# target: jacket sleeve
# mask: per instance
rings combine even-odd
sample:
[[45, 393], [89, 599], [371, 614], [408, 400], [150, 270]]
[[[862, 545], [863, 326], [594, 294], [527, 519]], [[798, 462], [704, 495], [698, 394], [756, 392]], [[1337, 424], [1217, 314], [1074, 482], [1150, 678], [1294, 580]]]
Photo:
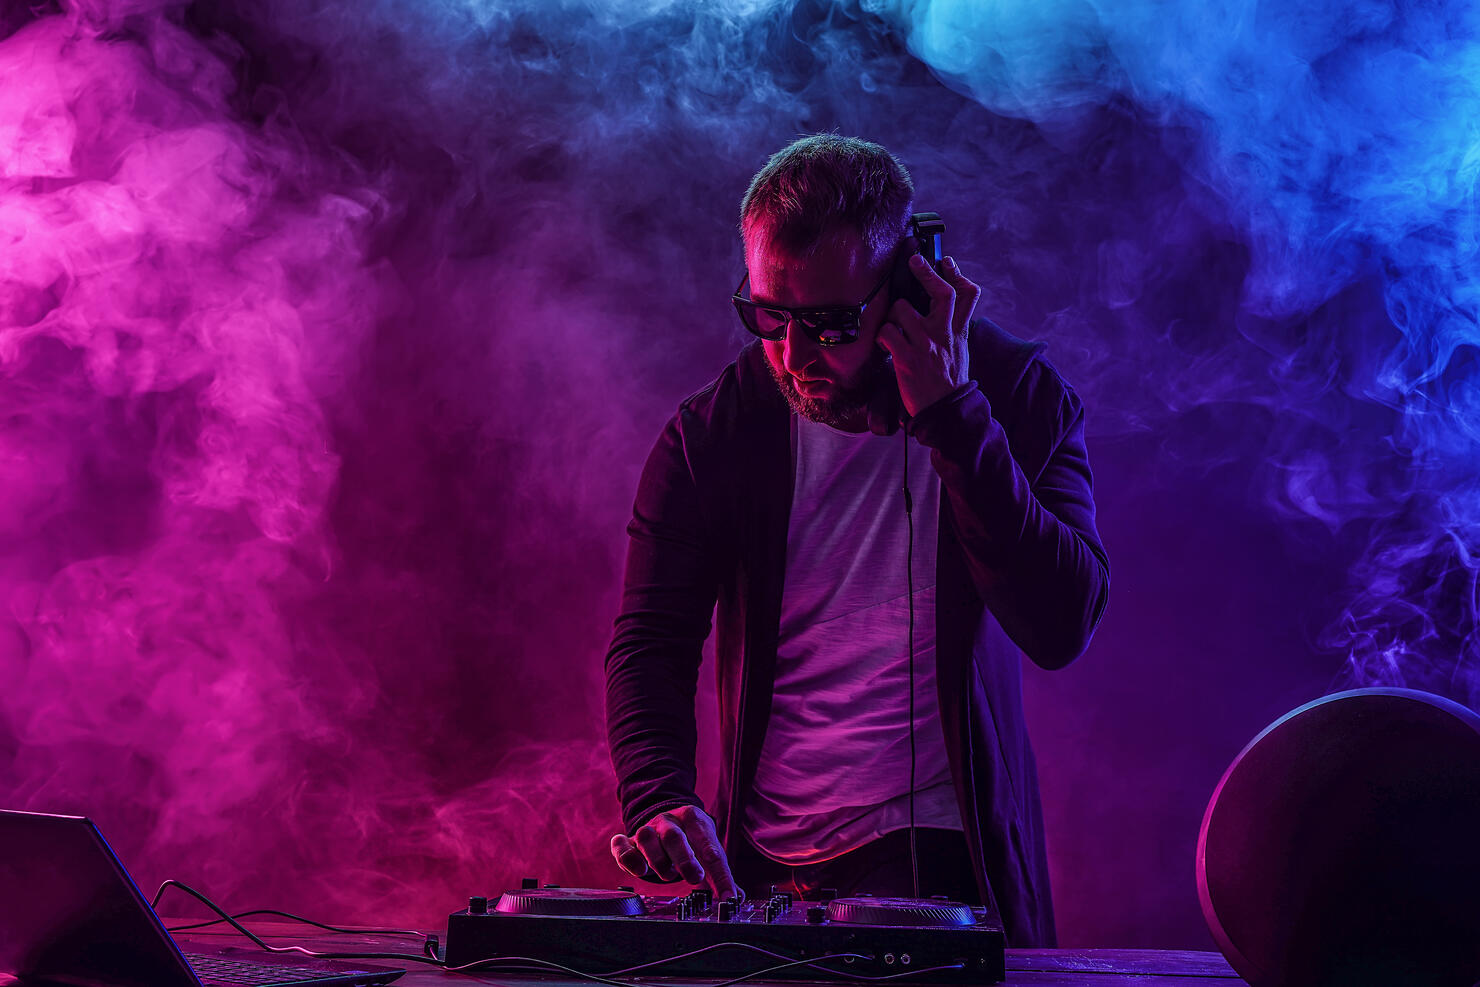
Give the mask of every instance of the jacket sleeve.
[[1041, 668], [1062, 668], [1084, 652], [1103, 613], [1108, 596], [1109, 562], [1095, 526], [1092, 481], [1084, 435], [1084, 408], [1076, 395], [1047, 364], [1034, 358], [1011, 397], [1012, 441], [974, 380], [925, 410], [910, 423], [910, 433], [931, 450], [932, 462], [951, 505], [966, 558], [977, 591], [1012, 640]]
[[710, 631], [717, 594], [715, 559], [680, 425], [682, 411], [664, 429], [644, 465], [634, 504], [620, 609], [605, 662], [607, 731], [626, 831], [630, 834], [660, 811], [686, 804], [703, 805], [696, 794], [696, 746], [695, 695], [703, 644]]

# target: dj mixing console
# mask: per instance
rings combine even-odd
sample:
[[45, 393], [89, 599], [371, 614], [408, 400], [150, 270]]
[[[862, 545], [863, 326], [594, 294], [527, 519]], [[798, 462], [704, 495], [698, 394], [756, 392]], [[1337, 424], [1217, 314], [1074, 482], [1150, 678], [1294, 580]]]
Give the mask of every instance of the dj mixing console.
[[799, 901], [774, 889], [764, 900], [714, 899], [706, 889], [675, 897], [643, 896], [628, 888], [613, 890], [558, 887], [525, 879], [523, 888], [493, 897], [473, 896], [468, 908], [449, 916], [445, 958], [451, 968], [513, 957], [530, 958], [605, 977], [743, 977], [765, 970], [764, 979], [939, 984], [996, 983], [1004, 978], [1004, 935], [1001, 926], [984, 910], [944, 899], [822, 896], [820, 901]]

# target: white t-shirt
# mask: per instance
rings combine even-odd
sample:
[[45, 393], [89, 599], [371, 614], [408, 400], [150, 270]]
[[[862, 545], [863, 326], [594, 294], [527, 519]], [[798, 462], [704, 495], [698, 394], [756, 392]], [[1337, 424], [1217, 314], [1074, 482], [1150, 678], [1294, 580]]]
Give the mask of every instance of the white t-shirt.
[[[745, 831], [764, 855], [789, 864], [813, 863], [835, 857], [909, 824], [909, 616], [906, 566], [908, 527], [901, 488], [906, 437], [844, 432], [794, 415], [793, 437], [796, 465], [774, 690], [769, 721], [745, 818]], [[935, 687], [935, 594], [939, 483], [926, 449], [915, 442], [909, 450], [909, 485], [912, 499], [915, 669], [916, 825], [964, 830], [950, 777]]]

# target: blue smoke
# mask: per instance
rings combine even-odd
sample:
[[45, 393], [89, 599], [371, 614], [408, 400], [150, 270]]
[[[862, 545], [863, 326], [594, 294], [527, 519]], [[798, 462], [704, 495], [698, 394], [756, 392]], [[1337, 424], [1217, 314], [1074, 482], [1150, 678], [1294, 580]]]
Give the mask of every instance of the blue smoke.
[[[1288, 432], [1267, 454], [1269, 467], [1287, 480], [1275, 506], [1334, 526], [1361, 525], [1370, 544], [1352, 566], [1354, 601], [1322, 641], [1348, 654], [1347, 682], [1414, 685], [1477, 701], [1476, 552], [1480, 545], [1480, 410], [1477, 400], [1477, 177], [1480, 173], [1480, 5], [1328, 0], [1320, 3], [1107, 3], [1088, 0], [977, 3], [964, 0], [872, 4], [901, 27], [910, 49], [953, 87], [1001, 114], [1033, 120], [1052, 133], [1114, 100], [1129, 100], [1166, 133], [1195, 133], [1185, 177], [1221, 198], [1251, 253], [1238, 301], [1240, 331], [1269, 354], [1267, 384], [1241, 397], [1273, 410]], [[1348, 310], [1330, 326], [1332, 300], [1365, 282], [1379, 290], [1386, 319]], [[1273, 347], [1265, 332], [1271, 320], [1305, 330]]]

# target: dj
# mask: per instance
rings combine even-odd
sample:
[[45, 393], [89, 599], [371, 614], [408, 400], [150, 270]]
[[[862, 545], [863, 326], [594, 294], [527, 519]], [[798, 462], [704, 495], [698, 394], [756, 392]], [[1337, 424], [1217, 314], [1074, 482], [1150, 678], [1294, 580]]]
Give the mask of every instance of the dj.
[[[901, 164], [878, 144], [820, 134], [784, 147], [754, 178], [740, 208], [747, 274], [735, 305], [754, 341], [712, 383], [684, 401], [662, 432], [644, 467], [635, 500], [621, 607], [605, 666], [608, 730], [626, 831], [610, 841], [615, 860], [634, 876], [708, 884], [721, 896], [774, 884], [806, 894], [822, 887], [895, 896], [944, 895], [996, 909], [1012, 945], [1052, 945], [1054, 932], [1039, 794], [1021, 699], [1019, 649], [1044, 669], [1061, 668], [1084, 651], [1106, 605], [1109, 566], [1095, 526], [1082, 404], [1033, 345], [971, 316], [981, 291], [949, 257], [934, 272], [907, 238], [914, 186]], [[715, 805], [707, 811], [696, 794], [695, 685], [712, 614], [715, 622], [722, 779]], [[912, 305], [904, 296], [912, 278], [929, 298]]]

